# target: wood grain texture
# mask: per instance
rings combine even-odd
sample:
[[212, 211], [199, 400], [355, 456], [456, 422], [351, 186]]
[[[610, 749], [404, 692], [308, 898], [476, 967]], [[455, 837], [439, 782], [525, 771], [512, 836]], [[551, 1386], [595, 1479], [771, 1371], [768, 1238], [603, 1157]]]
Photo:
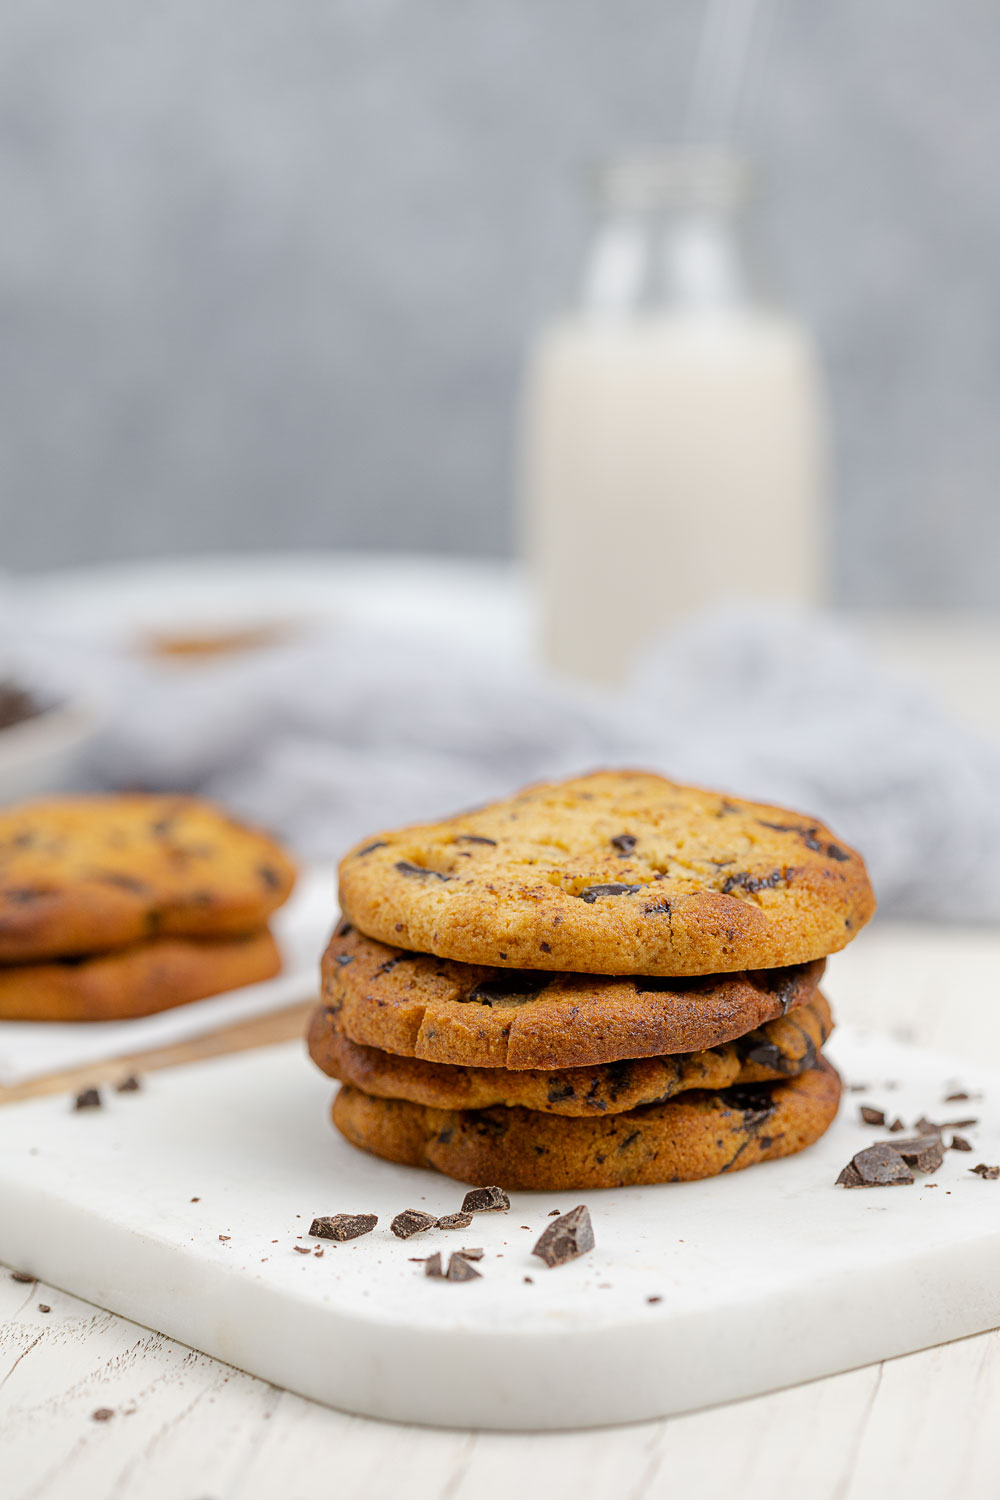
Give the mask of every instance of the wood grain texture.
[[85, 1086], [115, 1083], [128, 1076], [217, 1056], [275, 1044], [302, 1036], [316, 1002], [311, 1000], [302, 1004], [286, 1008], [269, 1015], [241, 1022], [217, 1031], [152, 1051], [142, 1052], [66, 1070], [10, 1087], [0, 1087], [0, 1106], [23, 1099], [61, 1092], [74, 1092]]
[[[311, 1500], [322, 1480], [320, 1493], [404, 1495], [411, 1500], [506, 1500], [520, 1492], [593, 1500], [666, 1500], [685, 1493], [701, 1500], [792, 1500], [871, 1500], [876, 1495], [906, 1494], [909, 1500], [996, 1500], [1000, 1429], [992, 1418], [1000, 1393], [1000, 1334], [996, 1332], [737, 1404], [663, 1421], [585, 1433], [547, 1434], [461, 1433], [380, 1423], [334, 1412], [279, 1390], [128, 1322], [40, 1284], [26, 1285], [0, 1278], [0, 1452], [4, 1500], [63, 1500], [68, 1493], [86, 1500], [199, 1500]], [[100, 1407], [114, 1412], [106, 1423], [92, 1419]]]
[[[138, 1326], [45, 1286], [17, 1283], [0, 1270], [0, 1494], [10, 1500], [301, 1500], [320, 1494], [406, 1495], [406, 1500], [499, 1500], [544, 1493], [548, 1500], [677, 1500], [869, 1500], [899, 1493], [911, 1500], [996, 1500], [1000, 1468], [1000, 1332], [994, 1332], [732, 1405], [662, 1421], [587, 1433], [519, 1434], [440, 1431], [385, 1424], [334, 1412], [276, 1389]], [[834, 1010], [855, 1024], [868, 1022], [972, 1059], [1000, 1062], [1000, 1018], [994, 1005], [1000, 933], [908, 931], [877, 925], [830, 967]], [[244, 1045], [260, 1045], [268, 1022], [233, 1028]], [[295, 1035], [294, 1011], [269, 1019]], [[221, 1034], [173, 1051], [210, 1046], [222, 1052]], [[115, 1411], [107, 1423], [91, 1418], [99, 1406]], [[137, 1065], [114, 1064], [112, 1078]]]

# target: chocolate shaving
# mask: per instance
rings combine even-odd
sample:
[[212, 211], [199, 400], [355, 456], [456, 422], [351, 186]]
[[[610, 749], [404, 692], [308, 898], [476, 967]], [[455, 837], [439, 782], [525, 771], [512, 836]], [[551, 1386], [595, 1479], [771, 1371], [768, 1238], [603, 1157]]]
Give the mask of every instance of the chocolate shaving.
[[496, 1186], [488, 1186], [473, 1189], [466, 1193], [462, 1205], [462, 1212], [472, 1214], [484, 1212], [495, 1212], [508, 1211], [510, 1207], [509, 1197], [504, 1190]]
[[554, 1220], [544, 1231], [530, 1253], [539, 1257], [550, 1267], [560, 1266], [594, 1249], [595, 1240], [589, 1211], [585, 1205], [580, 1205]]
[[893, 1149], [908, 1165], [926, 1173], [937, 1170], [943, 1162], [945, 1146], [939, 1135], [924, 1135], [913, 1138], [875, 1143]]
[[372, 1231], [378, 1222], [377, 1216], [372, 1214], [349, 1214], [341, 1213], [336, 1215], [315, 1217], [310, 1225], [309, 1234], [316, 1237], [343, 1242], [362, 1236]]
[[878, 1126], [884, 1126], [886, 1122], [885, 1112], [880, 1109], [866, 1105], [860, 1105], [860, 1113], [863, 1123]]
[[981, 1163], [969, 1170], [984, 1179], [993, 1180], [1000, 1178], [1000, 1165], [989, 1165]]
[[407, 1209], [398, 1214], [392, 1221], [390, 1227], [393, 1234], [402, 1239], [407, 1239], [417, 1234], [437, 1226], [438, 1221], [434, 1216], [420, 1210], [412, 1209]]
[[481, 1273], [460, 1254], [455, 1252], [451, 1257], [448, 1268], [447, 1281], [468, 1281], [481, 1278]]
[[903, 1185], [912, 1184], [914, 1180], [911, 1171], [893, 1145], [886, 1143], [876, 1143], [855, 1155], [837, 1178], [837, 1183], [847, 1188], [868, 1187], [880, 1185]]
[[948, 1094], [944, 1096], [944, 1102], [950, 1102], [969, 1101], [972, 1097], [969, 1092], [963, 1090], [959, 1090]]
[[439, 1218], [436, 1222], [439, 1229], [446, 1230], [453, 1230], [467, 1227], [472, 1224], [473, 1216], [471, 1212], [457, 1212]]

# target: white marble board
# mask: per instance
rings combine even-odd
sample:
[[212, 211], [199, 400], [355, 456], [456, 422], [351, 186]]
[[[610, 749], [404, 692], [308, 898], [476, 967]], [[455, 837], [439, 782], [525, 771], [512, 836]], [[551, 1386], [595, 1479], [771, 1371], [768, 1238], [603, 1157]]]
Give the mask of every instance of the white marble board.
[[[514, 1194], [510, 1214], [478, 1216], [469, 1230], [396, 1240], [387, 1227], [393, 1214], [410, 1205], [441, 1214], [459, 1207], [464, 1188], [442, 1177], [379, 1162], [347, 1147], [328, 1124], [331, 1087], [293, 1044], [148, 1075], [139, 1094], [107, 1093], [103, 1110], [73, 1114], [65, 1097], [49, 1097], [0, 1110], [0, 1260], [268, 1380], [325, 1403], [372, 1416], [443, 1426], [552, 1429], [625, 1422], [680, 1412], [814, 1378], [1000, 1325], [1000, 1186], [968, 1171], [977, 1161], [1000, 1162], [1000, 1074], [843, 1029], [829, 1050], [847, 1078], [871, 1084], [866, 1093], [847, 1093], [839, 1120], [823, 1141], [800, 1156], [704, 1183], [571, 1194]], [[832, 1184], [851, 1154], [885, 1133], [857, 1121], [861, 1100], [880, 1105], [908, 1120], [978, 1115], [974, 1154], [949, 1152], [940, 1171], [910, 1187], [846, 1191]], [[582, 1199], [591, 1207], [598, 1247], [574, 1263], [551, 1271], [529, 1253], [552, 1208], [567, 1209]], [[313, 1214], [374, 1211], [381, 1221], [373, 1234], [315, 1255], [298, 1253]], [[409, 1257], [471, 1244], [484, 1246], [483, 1279], [469, 1284], [430, 1281]], [[984, 1096], [969, 1103], [941, 1102], [952, 1083]]]

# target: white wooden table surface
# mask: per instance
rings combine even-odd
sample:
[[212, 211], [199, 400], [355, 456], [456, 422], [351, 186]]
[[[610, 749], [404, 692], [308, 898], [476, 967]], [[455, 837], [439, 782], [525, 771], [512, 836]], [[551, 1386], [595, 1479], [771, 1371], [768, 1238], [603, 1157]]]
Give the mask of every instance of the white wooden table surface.
[[[991, 1333], [752, 1400], [664, 1421], [586, 1433], [528, 1435], [439, 1431], [372, 1422], [318, 1407], [47, 1286], [18, 1283], [0, 1271], [0, 1496], [6, 1500], [312, 1500], [318, 1495], [406, 1496], [406, 1500], [490, 1500], [522, 1494], [620, 1500], [678, 1495], [698, 1500], [849, 1500], [902, 1493], [909, 1500], [996, 1500], [1000, 1490], [1000, 1334]], [[876, 926], [832, 964], [830, 990], [840, 1018], [893, 1031], [961, 1057], [1000, 1064], [1000, 933]], [[104, 1422], [92, 1417], [101, 1407], [114, 1413]]]

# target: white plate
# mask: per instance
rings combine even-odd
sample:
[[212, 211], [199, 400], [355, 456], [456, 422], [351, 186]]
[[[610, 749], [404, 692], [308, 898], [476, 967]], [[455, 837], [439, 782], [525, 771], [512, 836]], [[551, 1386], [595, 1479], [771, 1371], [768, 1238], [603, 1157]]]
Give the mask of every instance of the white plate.
[[[49, 1098], [0, 1110], [0, 1255], [8, 1263], [306, 1397], [376, 1417], [450, 1426], [538, 1429], [593, 1426], [646, 1419], [765, 1391], [995, 1327], [1000, 1321], [1000, 1185], [971, 1174], [970, 1164], [1000, 1160], [1000, 1075], [962, 1066], [958, 1072], [985, 1101], [942, 1107], [943, 1083], [957, 1072], [951, 1059], [839, 1030], [833, 1052], [848, 1076], [871, 1082], [871, 1095], [846, 1095], [841, 1117], [821, 1143], [798, 1156], [703, 1183], [573, 1194], [515, 1194], [510, 1214], [478, 1216], [469, 1230], [396, 1240], [388, 1230], [392, 1215], [410, 1205], [440, 1214], [459, 1207], [464, 1189], [446, 1178], [382, 1163], [350, 1148], [328, 1125], [331, 1085], [311, 1068], [297, 1044], [151, 1075], [138, 1095], [109, 1095], [102, 1111], [71, 1114], [66, 1098]], [[848, 1157], [883, 1133], [858, 1124], [857, 1101], [866, 1096], [912, 1121], [921, 1114], [982, 1113], [975, 1154], [949, 1152], [940, 1172], [909, 1187], [845, 1191], [833, 1182]], [[552, 1208], [567, 1209], [583, 1198], [590, 1203], [598, 1247], [579, 1261], [551, 1271], [529, 1253]], [[376, 1232], [315, 1256], [297, 1253], [314, 1214], [377, 1212]], [[463, 1245], [484, 1246], [483, 1279], [466, 1284], [430, 1281], [410, 1258]]]

